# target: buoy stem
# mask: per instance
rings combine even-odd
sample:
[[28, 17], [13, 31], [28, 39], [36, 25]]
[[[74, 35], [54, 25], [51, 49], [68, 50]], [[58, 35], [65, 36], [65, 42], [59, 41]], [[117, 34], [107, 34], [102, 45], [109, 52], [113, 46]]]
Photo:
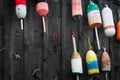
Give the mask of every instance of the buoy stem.
[[106, 48], [104, 48], [104, 52], [106, 52]]
[[23, 30], [23, 19], [20, 19], [21, 25], [21, 30]]
[[45, 20], [44, 16], [42, 16], [43, 27], [44, 31], [45, 33], [46, 31]]
[[107, 80], [108, 80], [108, 76], [107, 72], [105, 73], [106, 79]]
[[117, 9], [118, 13], [118, 17], [120, 21], [120, 9]]
[[100, 50], [100, 46], [98, 34], [97, 27], [95, 27], [95, 33], [97, 42], [98, 50]]
[[77, 51], [76, 46], [75, 36], [74, 38], [73, 36], [73, 42], [74, 52], [76, 52]]
[[79, 80], [79, 75], [76, 75], [76, 79]]
[[88, 42], [89, 50], [93, 49], [92, 48], [92, 46], [90, 42], [90, 36], [88, 36]]

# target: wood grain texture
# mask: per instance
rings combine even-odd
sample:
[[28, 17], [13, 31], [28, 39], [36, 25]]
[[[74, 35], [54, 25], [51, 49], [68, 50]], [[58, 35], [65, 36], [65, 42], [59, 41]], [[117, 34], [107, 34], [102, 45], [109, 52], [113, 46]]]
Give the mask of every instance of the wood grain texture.
[[[71, 67], [71, 58], [73, 51], [73, 46], [72, 41], [71, 30], [74, 29], [75, 33], [76, 40], [77, 46], [77, 50], [80, 54], [82, 58], [83, 69], [84, 73], [80, 75], [80, 80], [87, 80], [92, 76], [88, 76], [87, 72], [87, 68], [85, 58], [86, 54], [88, 50], [87, 36], [90, 36], [91, 42], [93, 49], [96, 53], [98, 58], [100, 71], [99, 78], [93, 79], [96, 80], [104, 80], [105, 78], [105, 74], [101, 70], [101, 56], [103, 52], [102, 47], [106, 47], [111, 59], [112, 65], [111, 71], [109, 74], [109, 80], [120, 80], [119, 73], [120, 75], [120, 43], [116, 41], [116, 40], [115, 36], [111, 38], [107, 38], [104, 33], [102, 25], [98, 30], [99, 37], [100, 41], [101, 50], [99, 51], [97, 48], [97, 44], [95, 35], [95, 31], [89, 27], [87, 18], [86, 9], [88, 4], [89, 4], [88, 0], [82, 0], [83, 14], [83, 15], [79, 20], [79, 22], [78, 22], [72, 18], [71, 9], [71, 0], [38, 0], [39, 1], [47, 1], [49, 5], [49, 13], [45, 18], [47, 32], [45, 34], [43, 31], [42, 23], [42, 19], [36, 12], [36, 4], [37, 0], [32, 0], [27, 0], [27, 15], [25, 19], [24, 20], [24, 31], [20, 31], [20, 21], [17, 17], [15, 13], [15, 7], [14, 0], [1, 0], [3, 1], [3, 5], [1, 5], [0, 11], [2, 10], [4, 12], [0, 12], [0, 48], [4, 47], [5, 46], [4, 54], [0, 54], [0, 66], [0, 80], [54, 80], [76, 80], [76, 76], [72, 74]], [[113, 12], [114, 20], [116, 26], [118, 20], [117, 13], [117, 8], [120, 8], [120, 6], [113, 4], [112, 0], [108, 0], [105, 2], [109, 5]], [[103, 4], [104, 0], [94, 0], [94, 2], [98, 4], [100, 7], [100, 12], [103, 8]]]

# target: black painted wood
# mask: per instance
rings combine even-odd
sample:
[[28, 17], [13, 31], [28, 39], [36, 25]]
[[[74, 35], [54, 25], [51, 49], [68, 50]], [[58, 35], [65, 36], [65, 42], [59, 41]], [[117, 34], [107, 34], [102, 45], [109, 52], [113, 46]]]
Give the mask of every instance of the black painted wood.
[[[74, 29], [75, 33], [76, 41], [77, 45], [77, 49], [80, 54], [82, 58], [83, 69], [84, 73], [80, 75], [80, 80], [88, 80], [90, 77], [87, 73], [86, 61], [85, 60], [86, 53], [88, 50], [87, 36], [90, 36], [93, 49], [96, 53], [98, 57], [99, 65], [100, 70], [99, 79], [96, 78], [95, 80], [104, 80], [105, 78], [104, 72], [101, 71], [101, 56], [103, 52], [102, 47], [106, 47], [109, 54], [111, 58], [112, 64], [111, 72], [109, 74], [109, 80], [120, 80], [119, 73], [120, 75], [120, 53], [119, 55], [120, 49], [120, 43], [116, 41], [116, 37], [108, 38], [104, 35], [103, 26], [101, 26], [98, 30], [101, 48], [100, 52], [97, 48], [97, 44], [95, 35], [95, 31], [88, 26], [86, 10], [88, 4], [89, 4], [88, 0], [82, 0], [83, 14], [83, 16], [79, 19], [79, 23], [72, 18], [71, 15], [71, 0], [47, 0], [47, 1], [49, 5], [49, 13], [45, 18], [47, 32], [45, 33], [43, 32], [42, 21], [41, 17], [36, 13], [36, 2], [37, 0], [27, 0], [27, 15], [25, 19], [24, 20], [24, 31], [20, 31], [20, 21], [17, 17], [15, 13], [15, 7], [14, 0], [1, 0], [3, 1], [3, 5], [1, 5], [0, 11], [4, 11], [0, 13], [0, 23], [1, 21], [0, 28], [0, 48], [3, 48], [5, 44], [5, 49], [3, 54], [0, 54], [0, 64], [4, 64], [0, 66], [0, 80], [54, 80], [76, 80], [75, 75], [72, 75], [71, 70], [71, 56], [73, 52], [73, 47], [71, 34], [71, 30]], [[112, 0], [108, 0], [106, 1], [105, 1], [110, 7], [113, 11], [115, 26], [117, 23], [118, 19], [117, 8], [120, 8], [120, 6], [117, 5], [112, 2]], [[104, 0], [94, 0], [95, 4], [96, 2], [100, 7], [100, 12], [103, 8], [103, 4]], [[3, 20], [2, 18], [3, 15]], [[4, 37], [3, 35], [4, 32]]]

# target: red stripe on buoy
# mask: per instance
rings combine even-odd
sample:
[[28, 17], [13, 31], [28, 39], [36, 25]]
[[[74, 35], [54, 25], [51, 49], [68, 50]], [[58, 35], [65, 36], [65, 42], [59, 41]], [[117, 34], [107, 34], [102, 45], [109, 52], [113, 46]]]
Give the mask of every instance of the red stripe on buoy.
[[16, 6], [20, 4], [26, 5], [26, 0], [15, 0], [15, 2]]
[[114, 28], [114, 26], [112, 25], [111, 25], [104, 27], [104, 30], [111, 29], [109, 28]]

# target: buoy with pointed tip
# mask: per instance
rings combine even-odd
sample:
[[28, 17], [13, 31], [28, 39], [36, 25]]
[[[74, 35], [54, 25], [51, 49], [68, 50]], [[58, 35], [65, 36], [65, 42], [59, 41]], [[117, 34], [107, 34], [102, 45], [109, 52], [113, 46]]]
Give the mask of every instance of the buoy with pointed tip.
[[111, 71], [111, 63], [110, 58], [107, 52], [106, 53], [106, 48], [104, 48], [104, 51], [102, 55], [101, 60], [102, 64], [101, 62], [102, 66], [102, 71], [106, 72], [106, 80], [108, 80], [108, 77], [107, 72]]
[[86, 60], [88, 72], [89, 75], [98, 74], [99, 73], [99, 69], [97, 57], [95, 53], [92, 49], [92, 47], [90, 43], [90, 38], [88, 36], [88, 40], [89, 50], [87, 52], [86, 56]]
[[118, 16], [119, 20], [116, 27], [116, 37], [117, 41], [120, 41], [120, 9], [118, 9]]
[[97, 42], [98, 50], [100, 50], [100, 46], [98, 34], [97, 28], [101, 26], [102, 24], [100, 13], [98, 5], [93, 2], [90, 0], [90, 3], [87, 8], [87, 13], [89, 26], [92, 28], [94, 28]]
[[38, 2], [36, 5], [36, 11], [42, 18], [43, 26], [44, 32], [46, 32], [45, 19], [44, 18], [48, 13], [49, 12], [48, 3], [46, 2]]
[[76, 19], [77, 18], [83, 15], [82, 10], [82, 4], [81, 0], [72, 0], [72, 17]]
[[114, 23], [112, 10], [107, 6], [109, 5], [105, 5], [105, 6], [102, 11], [102, 16], [104, 29], [104, 32], [107, 37], [111, 37], [114, 36], [116, 31], [115, 32], [115, 28]]
[[76, 76], [77, 80], [79, 80], [79, 74], [82, 74], [83, 72], [82, 64], [82, 60], [80, 55], [81, 54], [77, 52], [76, 46], [75, 35], [74, 31], [72, 31], [72, 37], [73, 43], [74, 51], [72, 55], [71, 62], [72, 73], [75, 74], [76, 74]]
[[26, 0], [15, 0], [16, 7], [15, 8], [17, 17], [20, 19], [21, 23], [21, 30], [23, 30], [23, 20], [26, 16], [27, 11], [26, 6]]

